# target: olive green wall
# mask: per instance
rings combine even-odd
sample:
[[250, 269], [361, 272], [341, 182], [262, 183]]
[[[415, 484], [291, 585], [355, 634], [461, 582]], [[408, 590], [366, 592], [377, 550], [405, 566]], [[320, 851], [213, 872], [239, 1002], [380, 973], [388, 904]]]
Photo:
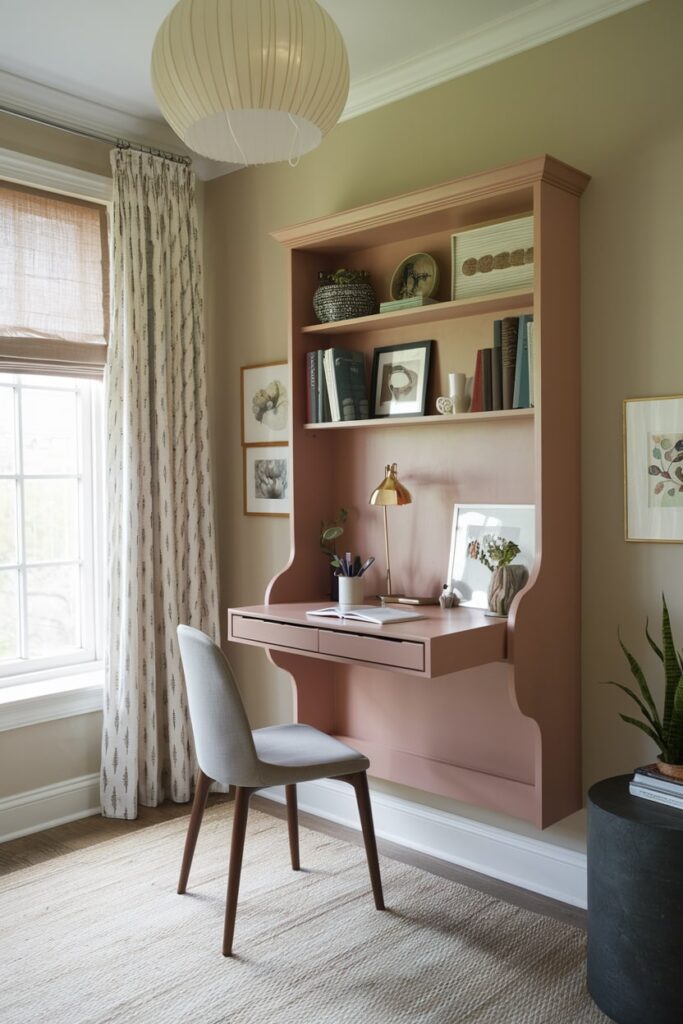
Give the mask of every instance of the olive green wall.
[[[230, 605], [260, 603], [269, 578], [286, 562], [289, 550], [287, 521], [243, 517], [239, 413], [239, 367], [284, 358], [287, 344], [285, 256], [268, 234], [276, 228], [509, 162], [547, 152], [594, 176], [582, 201], [582, 275], [584, 587], [583, 650], [585, 783], [627, 769], [652, 755], [647, 741], [618, 721], [619, 696], [598, 685], [598, 680], [626, 675], [616, 641], [617, 623], [638, 651], [645, 652], [641, 629], [646, 615], [657, 618], [661, 590], [666, 591], [683, 637], [683, 548], [673, 545], [627, 544], [623, 541], [621, 403], [624, 396], [683, 393], [683, 348], [679, 340], [683, 311], [683, 204], [680, 181], [683, 164], [683, 76], [681, 72], [683, 5], [677, 0], [653, 1], [576, 33], [343, 124], [294, 169], [285, 164], [245, 170], [207, 184], [205, 264], [223, 611]], [[255, 724], [286, 720], [292, 714], [289, 682], [258, 650], [236, 647], [230, 652]], [[412, 792], [410, 797], [481, 818], [489, 815]], [[571, 845], [571, 827], [550, 833]]]

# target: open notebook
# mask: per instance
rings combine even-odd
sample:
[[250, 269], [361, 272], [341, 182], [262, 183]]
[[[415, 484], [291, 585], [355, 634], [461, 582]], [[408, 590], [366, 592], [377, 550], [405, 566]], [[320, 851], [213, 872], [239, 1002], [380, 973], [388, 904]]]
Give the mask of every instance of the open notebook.
[[353, 605], [343, 607], [339, 605], [334, 605], [319, 609], [307, 611], [307, 616], [335, 617], [341, 619], [354, 620], [378, 625], [426, 618], [419, 612], [402, 610], [384, 607]]

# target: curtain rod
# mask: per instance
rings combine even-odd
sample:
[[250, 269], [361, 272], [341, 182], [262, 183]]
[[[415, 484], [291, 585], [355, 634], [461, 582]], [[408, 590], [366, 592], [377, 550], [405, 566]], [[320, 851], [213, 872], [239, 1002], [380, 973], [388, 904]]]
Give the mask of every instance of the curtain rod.
[[17, 110], [0, 105], [0, 113], [6, 114], [67, 133], [116, 146], [117, 148], [134, 150], [144, 152], [188, 165], [192, 164], [192, 159], [187, 156], [161, 150], [121, 138], [110, 136], [72, 127], [35, 115], [30, 115]]

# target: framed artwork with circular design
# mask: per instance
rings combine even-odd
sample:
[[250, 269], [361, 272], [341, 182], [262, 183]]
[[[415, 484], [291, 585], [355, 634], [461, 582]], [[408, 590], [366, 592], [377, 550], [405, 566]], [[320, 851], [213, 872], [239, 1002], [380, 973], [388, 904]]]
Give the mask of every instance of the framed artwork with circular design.
[[464, 299], [495, 294], [501, 292], [532, 289], [534, 270], [533, 216], [526, 216], [480, 227], [461, 231], [451, 236], [452, 267], [451, 299]]
[[375, 418], [424, 415], [425, 411], [432, 344], [431, 340], [376, 348], [373, 357], [371, 393], [371, 416]]

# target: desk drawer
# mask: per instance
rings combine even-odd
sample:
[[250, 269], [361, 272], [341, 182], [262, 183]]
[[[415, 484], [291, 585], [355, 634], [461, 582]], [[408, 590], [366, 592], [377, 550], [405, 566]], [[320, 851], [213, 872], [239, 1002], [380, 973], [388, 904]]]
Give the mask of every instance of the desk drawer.
[[341, 633], [324, 630], [319, 630], [319, 653], [360, 661], [372, 662], [383, 665], [418, 671], [424, 671], [424, 645], [418, 642], [392, 640], [351, 633]]
[[313, 652], [318, 652], [318, 630], [314, 627], [297, 626], [293, 625], [237, 615], [232, 616], [232, 631], [234, 637], [274, 646], [285, 647]]

